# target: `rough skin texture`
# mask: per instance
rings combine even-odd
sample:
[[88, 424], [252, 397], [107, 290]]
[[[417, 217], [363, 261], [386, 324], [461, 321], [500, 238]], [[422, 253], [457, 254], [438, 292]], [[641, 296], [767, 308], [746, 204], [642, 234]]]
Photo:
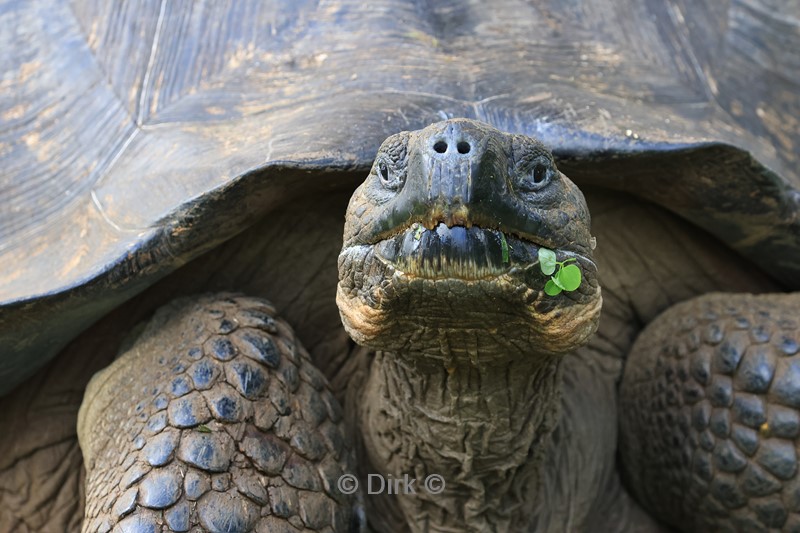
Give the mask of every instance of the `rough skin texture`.
[[[413, 495], [395, 498], [413, 531], [439, 530], [444, 527], [474, 531], [523, 531], [528, 529], [535, 509], [531, 504], [538, 496], [540, 468], [546, 440], [556, 423], [559, 411], [552, 406], [558, 402], [561, 376], [556, 361], [535, 365], [513, 362], [487, 367], [460, 368], [449, 371], [436, 362], [411, 360], [395, 354], [378, 353], [363, 397], [371, 399], [361, 403], [360, 409], [367, 459], [381, 471], [398, 476], [409, 472], [420, 481], [432, 474], [442, 476], [446, 483], [444, 492], [431, 494], [422, 489]], [[385, 524], [381, 530], [391, 531], [391, 524]], [[380, 523], [384, 520], [379, 513], [373, 513]]]
[[796, 295], [738, 295], [710, 294], [673, 307], [653, 322], [640, 336], [628, 360], [621, 390], [621, 451], [627, 479], [644, 505], [659, 518], [686, 531], [800, 531], [800, 481], [797, 452], [800, 441], [800, 298]]
[[137, 341], [89, 384], [79, 417], [79, 435], [87, 472], [87, 502], [83, 532], [107, 531], [113, 527], [142, 531], [184, 531], [199, 527], [207, 531], [346, 531], [353, 517], [353, 499], [338, 492], [336, 480], [354, 467], [352, 448], [342, 434], [340, 407], [329, 391], [325, 378], [314, 368], [288, 326], [274, 317], [274, 309], [263, 300], [220, 295], [178, 301], [159, 311]]

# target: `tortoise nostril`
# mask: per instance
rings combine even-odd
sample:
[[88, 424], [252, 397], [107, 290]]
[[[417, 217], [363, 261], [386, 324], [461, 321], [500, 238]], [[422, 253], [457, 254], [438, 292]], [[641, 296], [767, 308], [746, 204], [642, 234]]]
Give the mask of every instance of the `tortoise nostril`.
[[458, 153], [463, 154], [465, 154], [469, 153], [471, 148], [469, 143], [465, 141], [459, 141], [457, 145], [457, 149]]
[[434, 144], [434, 150], [438, 153], [445, 153], [447, 150], [448, 146], [446, 142], [440, 140]]

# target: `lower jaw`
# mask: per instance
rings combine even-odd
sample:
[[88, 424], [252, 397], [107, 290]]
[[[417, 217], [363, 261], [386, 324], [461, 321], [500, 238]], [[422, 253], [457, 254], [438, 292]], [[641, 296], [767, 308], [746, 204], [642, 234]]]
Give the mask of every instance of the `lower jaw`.
[[357, 344], [376, 350], [410, 353], [440, 360], [448, 366], [462, 362], [489, 364], [516, 358], [527, 359], [535, 355], [560, 355], [584, 343], [596, 328], [601, 304], [600, 291], [596, 284], [588, 282], [578, 291], [553, 297], [534, 287], [543, 287], [547, 279], [535, 263], [526, 269], [518, 267], [485, 279], [429, 278], [410, 275], [380, 257], [373, 246], [358, 246], [343, 250], [339, 258], [340, 280], [337, 290], [337, 302], [344, 325]]
[[[438, 360], [443, 367], [453, 367], [461, 364], [494, 365], [516, 360], [525, 361], [543, 357], [560, 356], [584, 343], [595, 330], [599, 313], [599, 299], [594, 306], [563, 309], [554, 305], [547, 310], [537, 308], [528, 301], [537, 297], [537, 292], [522, 289], [516, 294], [511, 293], [491, 294], [496, 287], [488, 282], [472, 282], [468, 299], [452, 291], [452, 284], [426, 280], [412, 279], [385, 289], [378, 306], [372, 306], [357, 296], [349, 297], [340, 287], [337, 297], [343, 322], [351, 337], [359, 344], [375, 350], [392, 352], [400, 356]], [[481, 292], [487, 297], [478, 304], [474, 299], [474, 292]]]

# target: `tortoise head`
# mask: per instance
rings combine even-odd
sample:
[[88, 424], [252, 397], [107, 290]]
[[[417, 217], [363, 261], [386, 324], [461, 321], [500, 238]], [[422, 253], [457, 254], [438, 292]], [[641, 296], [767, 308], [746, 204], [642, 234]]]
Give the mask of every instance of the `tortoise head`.
[[[453, 362], [466, 358], [474, 363], [509, 356], [565, 353], [586, 342], [597, 326], [601, 304], [590, 226], [590, 216], [582, 192], [557, 169], [552, 155], [539, 141], [523, 135], [507, 134], [473, 120], [456, 119], [437, 123], [419, 131], [398, 133], [388, 138], [380, 148], [369, 176], [353, 195], [347, 209], [343, 248], [340, 254], [337, 300], [344, 326], [356, 342], [373, 349], [419, 353]], [[539, 258], [540, 247], [553, 251], [557, 261], [578, 267], [582, 275], [577, 289], [550, 296], [543, 289], [552, 276], [544, 274]]]

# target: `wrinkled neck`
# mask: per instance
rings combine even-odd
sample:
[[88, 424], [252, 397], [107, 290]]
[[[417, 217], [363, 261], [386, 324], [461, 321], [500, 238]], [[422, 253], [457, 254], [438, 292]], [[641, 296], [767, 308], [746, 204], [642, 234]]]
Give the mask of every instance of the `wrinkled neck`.
[[[491, 365], [475, 366], [467, 362], [448, 369], [440, 361], [408, 354], [377, 353], [372, 365], [360, 414], [367, 455], [375, 472], [401, 477], [405, 474], [417, 479], [417, 494], [394, 496], [413, 531], [508, 531], [525, 523], [534, 507], [544, 444], [557, 419], [560, 379], [558, 358], [545, 356], [508, 360]], [[434, 495], [425, 490], [424, 479], [433, 474], [441, 476], [445, 484], [444, 492]]]

